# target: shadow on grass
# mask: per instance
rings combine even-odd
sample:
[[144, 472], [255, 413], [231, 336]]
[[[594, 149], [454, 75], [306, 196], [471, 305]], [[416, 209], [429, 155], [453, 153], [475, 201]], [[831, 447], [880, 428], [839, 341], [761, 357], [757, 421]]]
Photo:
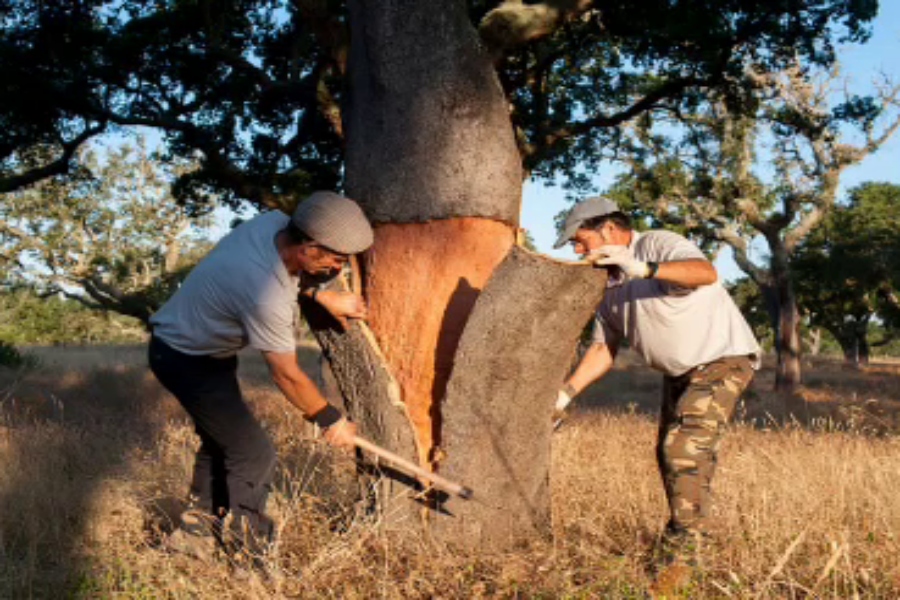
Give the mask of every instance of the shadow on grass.
[[[0, 582], [0, 598], [91, 597], [95, 577], [107, 577], [112, 565], [94, 563], [104, 544], [150, 545], [169, 529], [183, 506], [181, 499], [189, 484], [190, 455], [196, 442], [188, 418], [176, 401], [160, 386], [146, 365], [146, 348], [142, 346], [109, 347], [39, 348], [30, 350], [41, 361], [38, 367], [27, 372], [0, 369]], [[255, 353], [240, 357], [242, 388], [262, 396], [275, 389], [262, 359]], [[305, 368], [314, 370], [319, 352], [305, 346], [297, 351]], [[114, 530], [123, 519], [131, 519], [127, 534]], [[301, 459], [289, 458], [282, 469], [295, 472], [290, 466]], [[118, 534], [135, 536], [133, 540], [109, 539]], [[179, 431], [175, 444], [165, 436]], [[150, 473], [161, 473], [168, 468], [164, 481]], [[162, 456], [174, 449], [176, 456]]]
[[149, 452], [166, 420], [166, 411], [158, 410], [164, 395], [144, 366], [115, 364], [115, 355], [110, 353], [107, 361], [91, 368], [71, 369], [50, 361], [27, 373], [0, 372], [0, 418], [2, 422], [2, 472], [0, 476], [0, 565], [0, 593], [5, 597], [68, 597], [74, 595], [91, 569], [91, 539], [103, 526], [103, 486], [112, 481], [128, 479], [135, 452]]

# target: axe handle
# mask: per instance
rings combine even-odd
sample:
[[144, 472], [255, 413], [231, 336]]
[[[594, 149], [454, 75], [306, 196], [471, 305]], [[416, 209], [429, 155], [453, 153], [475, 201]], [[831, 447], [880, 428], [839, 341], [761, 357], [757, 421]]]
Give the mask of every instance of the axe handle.
[[449, 480], [420, 466], [359, 436], [354, 436], [354, 444], [361, 449], [377, 456], [412, 474], [428, 481], [436, 487], [465, 499], [470, 499], [473, 493], [471, 489], [458, 483]]

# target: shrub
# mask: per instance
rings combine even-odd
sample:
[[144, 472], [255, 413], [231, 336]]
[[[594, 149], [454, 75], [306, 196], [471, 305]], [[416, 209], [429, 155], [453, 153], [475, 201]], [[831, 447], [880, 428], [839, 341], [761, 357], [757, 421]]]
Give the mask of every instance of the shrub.
[[31, 368], [37, 365], [38, 360], [36, 356], [21, 353], [16, 347], [6, 341], [0, 340], [0, 367], [4, 367], [17, 369], [22, 368]]

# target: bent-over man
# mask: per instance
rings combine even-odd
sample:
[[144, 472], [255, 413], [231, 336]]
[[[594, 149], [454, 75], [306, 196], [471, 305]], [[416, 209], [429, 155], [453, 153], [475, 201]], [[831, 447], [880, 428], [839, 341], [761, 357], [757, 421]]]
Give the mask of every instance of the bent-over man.
[[357, 203], [330, 192], [316, 192], [302, 202], [291, 217], [278, 211], [264, 212], [234, 229], [193, 269], [180, 288], [150, 320], [153, 331], [149, 349], [149, 363], [156, 377], [176, 397], [192, 419], [201, 442], [195, 461], [189, 508], [183, 515], [180, 527], [169, 537], [170, 548], [196, 555], [211, 556], [217, 537], [231, 554], [263, 552], [273, 533], [273, 524], [264, 511], [276, 465], [276, 453], [270, 439], [243, 400], [237, 377], [238, 351], [247, 345], [261, 351], [274, 381], [287, 400], [324, 431], [324, 438], [335, 447], [352, 447], [356, 429], [324, 397], [297, 363], [295, 335], [298, 293], [306, 294], [338, 318], [365, 318], [367, 309], [362, 299], [351, 293], [302, 286], [303, 280], [336, 274], [352, 255], [366, 250], [373, 241], [372, 228]]
[[698, 247], [680, 235], [664, 230], [641, 232], [633, 230], [629, 219], [612, 200], [595, 196], [576, 205], [567, 216], [556, 247], [572, 242], [576, 253], [592, 259], [596, 265], [609, 267], [608, 289], [596, 312], [592, 343], [560, 392], [556, 408], [561, 411], [577, 394], [609, 372], [620, 344], [624, 339], [653, 368], [664, 373], [663, 390], [657, 449], [657, 456], [671, 515], [664, 534], [664, 548], [695, 547], [698, 536], [709, 528], [711, 481], [715, 470], [718, 447], [738, 399], [751, 380], [758, 365], [760, 348], [749, 326], [723, 286], [717, 282], [717, 272]]

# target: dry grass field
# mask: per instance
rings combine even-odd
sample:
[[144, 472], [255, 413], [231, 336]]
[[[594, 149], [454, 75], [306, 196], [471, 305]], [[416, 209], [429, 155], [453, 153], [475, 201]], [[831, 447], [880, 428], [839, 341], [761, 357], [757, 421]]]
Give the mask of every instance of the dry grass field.
[[[262, 363], [250, 354], [243, 358], [242, 379], [246, 394], [276, 440], [282, 461], [271, 506], [281, 523], [280, 541], [270, 561], [280, 574], [273, 582], [234, 580], [222, 564], [205, 564], [158, 549], [186, 490], [196, 440], [185, 416], [145, 369], [144, 348], [37, 349], [41, 367], [23, 374], [0, 370], [0, 597], [14, 598], [645, 598], [650, 590], [649, 553], [665, 519], [664, 500], [653, 457], [659, 376], [625, 359], [609, 377], [579, 400], [574, 416], [555, 436], [553, 486], [554, 540], [498, 556], [457, 553], [417, 536], [388, 531], [353, 510], [350, 460], [329, 450], [268, 383]], [[808, 366], [806, 386], [793, 398], [771, 394], [771, 369], [760, 372], [724, 445], [716, 482], [718, 527], [703, 555], [703, 566], [685, 598], [897, 598], [900, 588], [900, 365], [880, 364], [861, 372], [843, 370], [839, 363], [824, 361]], [[314, 369], [317, 352], [309, 347], [302, 352], [303, 364]]]

